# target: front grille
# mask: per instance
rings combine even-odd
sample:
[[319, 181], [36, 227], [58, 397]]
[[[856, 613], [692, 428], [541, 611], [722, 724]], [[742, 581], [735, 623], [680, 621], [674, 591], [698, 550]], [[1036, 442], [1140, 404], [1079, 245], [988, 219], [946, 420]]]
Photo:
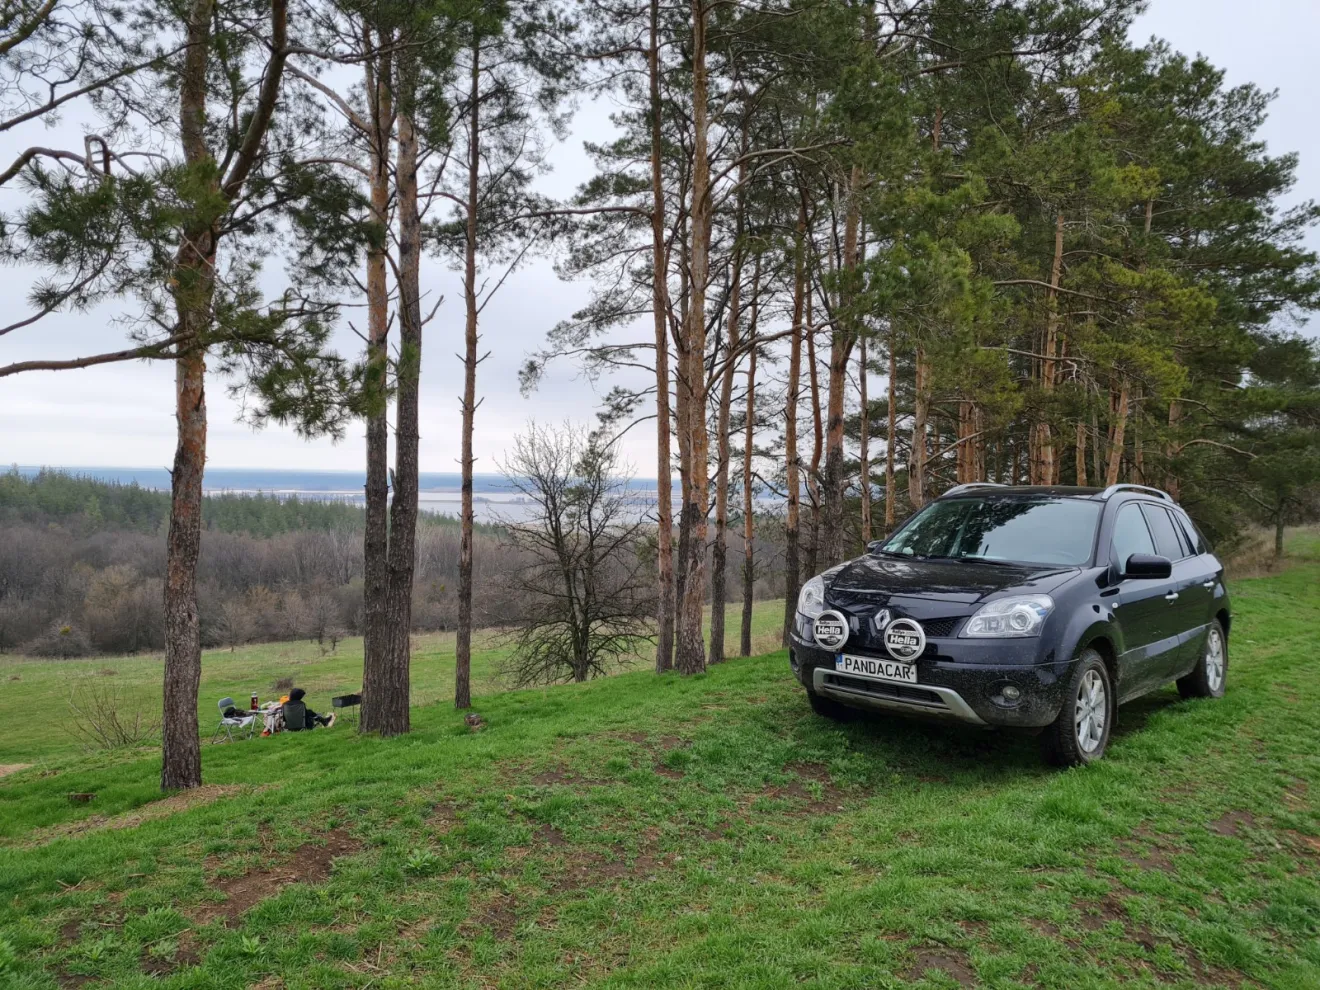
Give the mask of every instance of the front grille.
[[824, 677], [825, 684], [852, 691], [861, 692], [926, 706], [943, 708], [947, 707], [943, 699], [937, 693], [918, 687], [913, 687], [832, 673], [827, 673]]
[[927, 636], [931, 638], [945, 638], [952, 635], [959, 621], [958, 617], [924, 620], [920, 622]]

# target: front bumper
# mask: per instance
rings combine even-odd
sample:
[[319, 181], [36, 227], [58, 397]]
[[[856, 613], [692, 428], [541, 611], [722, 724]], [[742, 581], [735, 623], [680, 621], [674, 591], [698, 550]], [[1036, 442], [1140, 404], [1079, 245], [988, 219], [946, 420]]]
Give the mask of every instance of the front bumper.
[[[1061, 709], [1073, 660], [1048, 659], [1040, 663], [996, 663], [984, 653], [986, 644], [979, 642], [966, 649], [958, 639], [932, 641], [934, 648], [917, 660], [918, 680], [916, 684], [901, 684], [837, 673], [834, 654], [802, 639], [795, 631], [791, 637], [790, 662], [795, 676], [808, 690], [851, 707], [975, 725], [1033, 728], [1052, 724]], [[1018, 688], [1019, 697], [1012, 702], [1002, 696], [1002, 688], [1008, 685]], [[883, 656], [873, 650], [848, 650], [851, 654]]]

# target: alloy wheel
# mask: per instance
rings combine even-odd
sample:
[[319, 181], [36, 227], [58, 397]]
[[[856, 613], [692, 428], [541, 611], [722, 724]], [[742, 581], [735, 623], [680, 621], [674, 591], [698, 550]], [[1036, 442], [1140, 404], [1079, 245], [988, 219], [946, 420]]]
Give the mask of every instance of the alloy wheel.
[[1086, 754], [1094, 753], [1103, 742], [1108, 712], [1106, 685], [1099, 671], [1091, 669], [1084, 674], [1077, 695], [1075, 713], [1075, 730], [1079, 747]]
[[1216, 693], [1223, 684], [1225, 664], [1223, 639], [1217, 628], [1209, 632], [1204, 660], [1207, 686]]

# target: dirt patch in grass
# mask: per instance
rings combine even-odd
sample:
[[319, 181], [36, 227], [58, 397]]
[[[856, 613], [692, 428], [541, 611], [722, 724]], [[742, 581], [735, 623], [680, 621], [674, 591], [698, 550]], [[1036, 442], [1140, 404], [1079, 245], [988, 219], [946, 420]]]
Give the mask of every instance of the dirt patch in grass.
[[550, 824], [543, 824], [535, 831], [534, 836], [538, 842], [551, 847], [562, 847], [568, 845], [567, 840], [559, 830]]
[[973, 987], [977, 985], [977, 977], [975, 971], [971, 966], [965, 953], [951, 947], [941, 946], [922, 946], [913, 950], [914, 961], [903, 974], [903, 978], [910, 981], [920, 980], [928, 971], [936, 970], [955, 980], [961, 987]]
[[1121, 901], [1112, 892], [1097, 901], [1078, 900], [1073, 904], [1080, 914], [1079, 924], [1089, 931], [1096, 931], [1105, 927], [1111, 922], [1116, 921], [1126, 927], [1128, 923], [1128, 914]]
[[9, 775], [29, 768], [33, 764], [16, 763], [18, 764], [0, 764], [0, 779]]
[[1302, 833], [1294, 830], [1285, 830], [1284, 834], [1289, 838], [1294, 846], [1303, 853], [1312, 856], [1320, 856], [1320, 838]]
[[1175, 872], [1175, 867], [1171, 858], [1173, 849], [1148, 829], [1144, 827], [1137, 829], [1130, 838], [1120, 840], [1118, 856], [1131, 865], [1150, 870], [1159, 870], [1167, 872]]
[[662, 763], [657, 762], [654, 766], [654, 770], [657, 774], [670, 779], [682, 779], [684, 775], [682, 771], [670, 767]]
[[169, 940], [148, 945], [142, 951], [140, 964], [143, 972], [150, 976], [157, 977], [167, 976], [177, 970], [198, 966], [202, 962], [201, 954], [191, 931], [184, 931], [177, 936], [172, 949], [166, 944]]
[[778, 800], [785, 800], [799, 806], [788, 814], [797, 815], [835, 813], [844, 810], [843, 802], [845, 793], [834, 785], [827, 769], [822, 764], [806, 762], [795, 762], [786, 765], [783, 770], [797, 778], [784, 785], [769, 785], [761, 790], [761, 795]]
[[495, 938], [501, 940], [511, 938], [516, 930], [517, 922], [516, 899], [507, 893], [499, 893], [486, 903], [482, 908], [471, 920], [471, 924], [480, 928], [489, 929]]
[[250, 789], [237, 785], [207, 785], [178, 792], [130, 811], [113, 816], [94, 815], [72, 822], [63, 823], [34, 831], [25, 846], [29, 848], [47, 844], [57, 839], [77, 836], [104, 829], [127, 829], [211, 803], [217, 800]]
[[1241, 836], [1246, 829], [1253, 828], [1256, 824], [1256, 819], [1249, 811], [1229, 811], [1208, 825], [1210, 830], [1220, 835], [1231, 837]]
[[186, 915], [195, 925], [205, 925], [220, 918], [227, 925], [238, 919], [246, 911], [261, 901], [277, 895], [284, 886], [293, 883], [313, 884], [322, 882], [329, 877], [335, 859], [356, 853], [362, 844], [341, 828], [322, 835], [323, 842], [308, 842], [298, 848], [278, 866], [248, 871], [236, 877], [215, 879], [211, 886], [225, 895], [225, 900], [208, 902], [198, 906]]

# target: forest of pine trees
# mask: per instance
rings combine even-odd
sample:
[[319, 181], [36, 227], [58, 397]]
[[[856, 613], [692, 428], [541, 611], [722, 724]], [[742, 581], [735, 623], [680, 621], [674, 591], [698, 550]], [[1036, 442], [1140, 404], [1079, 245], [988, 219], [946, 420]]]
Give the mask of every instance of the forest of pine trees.
[[[52, 147], [41, 133], [0, 174], [15, 210], [3, 220], [4, 255], [41, 269], [28, 312], [0, 332], [33, 332], [47, 314], [116, 299], [133, 315], [129, 342], [115, 325], [97, 354], [0, 364], [1, 377], [143, 358], [175, 363], [178, 437], [163, 588], [166, 667], [163, 787], [194, 786], [202, 780], [194, 714], [200, 663], [196, 583], [206, 442], [206, 369], [230, 375], [255, 420], [287, 423], [310, 437], [365, 423], [364, 730], [408, 732], [410, 603], [415, 569], [421, 346], [457, 352], [465, 374], [453, 421], [465, 482], [459, 567], [456, 705], [468, 706], [474, 552], [471, 481], [486, 352], [511, 345], [482, 332], [483, 307], [527, 257], [549, 251], [565, 277], [589, 283], [591, 303], [547, 331], [521, 375], [525, 391], [555, 362], [614, 385], [600, 414], [600, 436], [656, 431], [656, 670], [692, 673], [747, 648], [757, 525], [777, 527], [787, 611], [805, 579], [857, 552], [955, 482], [1160, 486], [1176, 495], [1213, 539], [1228, 541], [1248, 523], [1281, 528], [1316, 511], [1320, 472], [1320, 360], [1299, 327], [1320, 301], [1320, 268], [1302, 240], [1320, 215], [1312, 203], [1283, 207], [1298, 163], [1258, 139], [1271, 97], [1253, 86], [1228, 87], [1214, 65], [1129, 36], [1137, 0], [311, 0], [84, 0], [71, 6], [15, 0], [0, 21], [0, 132], [26, 133], [80, 100], [99, 122], [75, 148]], [[565, 203], [540, 195], [536, 181], [582, 94], [610, 102], [614, 133], [588, 146], [596, 170]], [[421, 275], [422, 255], [445, 257], [462, 275], [461, 320]], [[336, 354], [327, 343], [337, 321], [360, 331], [361, 354]], [[769, 524], [748, 509], [767, 490], [783, 500], [783, 517]], [[285, 260], [287, 289], [265, 292], [275, 258]], [[744, 603], [737, 644], [728, 601]]]

